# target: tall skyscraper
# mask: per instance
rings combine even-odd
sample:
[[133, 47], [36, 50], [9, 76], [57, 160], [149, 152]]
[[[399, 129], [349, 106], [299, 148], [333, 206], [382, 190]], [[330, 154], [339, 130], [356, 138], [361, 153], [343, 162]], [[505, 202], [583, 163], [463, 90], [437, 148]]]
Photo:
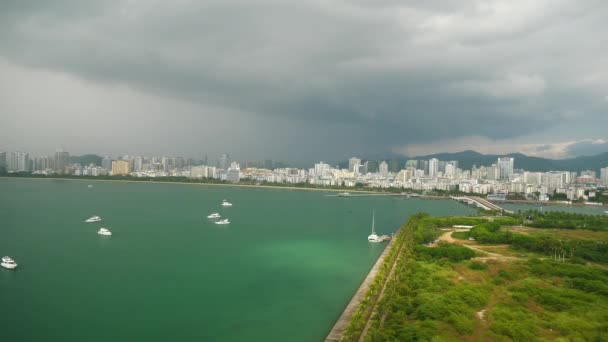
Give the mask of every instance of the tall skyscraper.
[[233, 161], [227, 171], [226, 178], [227, 181], [234, 183], [238, 183], [240, 180], [240, 167], [239, 163]]
[[29, 166], [29, 154], [25, 152], [17, 151], [13, 151], [15, 152], [11, 152], [7, 159], [7, 170], [13, 172], [17, 172], [30, 171]]
[[379, 173], [384, 176], [388, 175], [388, 163], [385, 162], [387, 161], [382, 161], [379, 165]]
[[491, 180], [498, 180], [500, 175], [500, 170], [496, 164], [492, 164], [492, 165], [486, 168], [487, 173], [486, 174], [486, 179]]
[[65, 171], [65, 167], [69, 165], [70, 163], [70, 154], [62, 149], [57, 149], [55, 153], [54, 160], [54, 169], [56, 173], [63, 174]]
[[217, 165], [218, 169], [227, 170], [230, 164], [230, 158], [228, 154], [222, 154], [218, 159]]
[[444, 177], [446, 178], [453, 179], [456, 174], [456, 169], [453, 163], [449, 162], [445, 164]]
[[428, 163], [429, 167], [429, 171], [428, 173], [431, 178], [434, 178], [438, 176], [439, 166], [439, 160], [435, 158], [431, 158]]
[[353, 172], [357, 171], [356, 166], [361, 165], [361, 159], [356, 157], [353, 157], [349, 159], [349, 167], [348, 165], [349, 171]]
[[112, 167], [112, 159], [108, 156], [104, 156], [102, 160], [102, 168], [106, 170], [110, 171]]
[[514, 163], [514, 158], [506, 157], [499, 157], [497, 165], [500, 179], [508, 179], [513, 175]]
[[5, 171], [7, 171], [7, 159], [6, 152], [0, 152], [0, 172]]
[[608, 167], [604, 167], [606, 168], [601, 168], [600, 173], [600, 182], [605, 185], [608, 185]]
[[133, 171], [137, 172], [143, 170], [143, 157], [141, 156], [135, 156], [133, 160]]

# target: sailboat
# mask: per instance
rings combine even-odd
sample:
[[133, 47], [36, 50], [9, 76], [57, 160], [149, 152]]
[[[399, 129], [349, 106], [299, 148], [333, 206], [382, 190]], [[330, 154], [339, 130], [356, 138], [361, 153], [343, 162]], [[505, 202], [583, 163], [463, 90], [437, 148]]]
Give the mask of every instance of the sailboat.
[[382, 242], [382, 241], [375, 231], [375, 212], [373, 212], [372, 219], [372, 226], [371, 235], [368, 236], [368, 241], [371, 242]]

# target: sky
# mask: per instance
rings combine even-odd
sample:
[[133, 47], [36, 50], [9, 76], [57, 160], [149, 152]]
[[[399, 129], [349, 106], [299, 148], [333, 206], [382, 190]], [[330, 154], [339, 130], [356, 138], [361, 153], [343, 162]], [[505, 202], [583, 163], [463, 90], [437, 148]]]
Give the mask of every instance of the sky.
[[11, 0], [0, 3], [0, 150], [24, 150], [36, 155], [46, 155], [61, 147], [75, 154], [92, 153], [114, 155], [176, 155], [214, 158], [222, 152], [243, 160], [270, 159], [294, 162], [305, 160], [343, 160], [353, 155], [365, 157], [410, 156], [467, 150], [498, 154], [516, 152], [555, 159], [608, 152], [608, 2], [600, 0], [574, 1], [549, 0], [543, 1], [396, 0], [308, 1], [268, 0], [171, 1], [133, 0], [83, 1], [53, 0], [27, 1]]

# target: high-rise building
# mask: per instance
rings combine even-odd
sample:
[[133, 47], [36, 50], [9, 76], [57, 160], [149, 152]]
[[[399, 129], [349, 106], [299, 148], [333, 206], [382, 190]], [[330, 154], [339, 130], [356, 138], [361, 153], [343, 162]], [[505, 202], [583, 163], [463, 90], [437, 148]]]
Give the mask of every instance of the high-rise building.
[[435, 158], [433, 158], [428, 161], [428, 166], [429, 170], [428, 173], [429, 177], [434, 178], [438, 176], [439, 168], [439, 160]]
[[117, 175], [129, 175], [131, 172], [131, 164], [129, 161], [121, 160], [116, 160], [112, 161], [112, 175], [116, 176]]
[[587, 170], [586, 171], [582, 171], [580, 172], [580, 176], [586, 178], [595, 179], [596, 177], [596, 173], [595, 171]]
[[182, 157], [176, 157], [174, 160], [174, 167], [178, 169], [182, 169], [184, 168], [186, 163], [184, 158]]
[[29, 154], [25, 152], [17, 151], [13, 151], [15, 152], [11, 152], [7, 159], [7, 170], [13, 172], [18, 172], [29, 171]]
[[45, 157], [38, 157], [33, 160], [33, 165], [32, 170], [35, 171], [41, 171], [45, 170], [50, 167], [48, 162], [49, 158]]
[[0, 172], [5, 171], [7, 171], [7, 159], [6, 152], [0, 152]]
[[387, 161], [382, 161], [379, 165], [379, 173], [384, 176], [388, 175], [388, 163], [385, 162]]
[[498, 180], [499, 178], [500, 172], [498, 167], [496, 164], [492, 164], [492, 165], [486, 168], [486, 179], [491, 180]]
[[240, 180], [240, 165], [236, 162], [232, 162], [230, 166], [227, 171], [226, 178], [227, 181], [234, 183], [238, 183]]
[[62, 149], [57, 149], [55, 153], [54, 160], [54, 169], [56, 173], [62, 174], [65, 172], [65, 168], [70, 164], [70, 154]]
[[29, 154], [26, 152], [16, 152], [17, 156], [17, 171], [19, 172], [30, 171]]
[[361, 165], [361, 159], [356, 157], [353, 157], [349, 159], [349, 171], [354, 172], [356, 171], [356, 166]]
[[322, 161], [314, 165], [314, 174], [317, 176], [326, 176], [330, 169], [330, 165], [325, 163]]
[[497, 164], [499, 175], [499, 179], [511, 179], [509, 178], [513, 175], [514, 163], [514, 158], [506, 157], [500, 157]]
[[448, 162], [447, 164], [446, 162], [444, 174], [445, 178], [453, 179], [456, 174], [456, 169], [454, 165], [450, 162]]
[[230, 159], [228, 154], [222, 154], [218, 159], [217, 165], [218, 169], [227, 170], [230, 164]]
[[604, 185], [608, 185], [608, 167], [604, 167], [606, 168], [601, 168], [600, 173], [600, 182]]
[[133, 171], [137, 172], [143, 170], [143, 157], [141, 156], [135, 156], [133, 160]]
[[102, 160], [102, 168], [109, 171], [112, 167], [112, 159], [108, 156], [104, 156]]

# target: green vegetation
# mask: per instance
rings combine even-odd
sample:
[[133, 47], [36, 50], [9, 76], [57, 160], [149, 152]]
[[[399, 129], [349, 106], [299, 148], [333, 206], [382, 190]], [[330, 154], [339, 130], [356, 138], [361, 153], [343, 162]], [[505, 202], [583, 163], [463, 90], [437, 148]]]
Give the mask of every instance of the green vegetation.
[[429, 248], [421, 245], [417, 245], [413, 248], [418, 259], [422, 260], [447, 259], [454, 262], [471, 259], [475, 256], [475, 252], [472, 250], [463, 246], [441, 242], [437, 248]]
[[470, 232], [452, 233], [453, 238], [463, 238], [474, 237], [477, 243], [486, 244], [509, 244], [513, 249], [518, 250], [540, 253], [558, 260], [564, 260], [577, 261], [577, 260], [597, 263], [608, 264], [608, 244], [604, 241], [577, 239], [565, 239], [560, 237], [547, 234], [534, 236], [521, 234], [509, 230], [501, 229], [501, 225], [496, 222], [487, 222], [475, 226]]
[[517, 219], [509, 217], [488, 217], [484, 218], [468, 217], [430, 217], [427, 215], [423, 215], [417, 224], [414, 234], [415, 239], [421, 243], [428, 243], [434, 241], [442, 232], [441, 228], [449, 228], [455, 225], [465, 225], [474, 226], [491, 224], [499, 226], [504, 225], [511, 225], [519, 223]]
[[[550, 239], [519, 234], [501, 229], [502, 224], [513, 224], [514, 218], [501, 218], [493, 222], [480, 218], [432, 218], [422, 213], [412, 217], [400, 230], [398, 235], [403, 247], [397, 251], [394, 243], [392, 252], [400, 252], [389, 260], [385, 260], [386, 265], [395, 264], [391, 277], [381, 276], [386, 282], [384, 294], [375, 305], [373, 299], [363, 304], [370, 319], [369, 327], [363, 339], [367, 341], [444, 341], [461, 340], [468, 341], [491, 340], [534, 341], [600, 341], [608, 334], [608, 270], [576, 263], [578, 259], [588, 260], [590, 246], [580, 244], [573, 251], [563, 252], [560, 261], [534, 259], [510, 262], [491, 260], [482, 262], [470, 259], [476, 254], [466, 247], [442, 243], [433, 248], [420, 245], [436, 235], [439, 228], [459, 224], [476, 225], [469, 234], [486, 242], [507, 241], [522, 248], [538, 249], [548, 256], [555, 256], [560, 253]], [[355, 316], [342, 340], [357, 341], [366, 325], [363, 315]], [[566, 244], [562, 241], [557, 247], [566, 248]], [[563, 262], [565, 254], [570, 262]], [[385, 272], [391, 271], [387, 265]]]
[[347, 341], [355, 341], [360, 337], [371, 314], [375, 304], [378, 300], [382, 288], [386, 282], [393, 264], [399, 259], [409, 254], [413, 245], [412, 232], [419, 220], [429, 215], [423, 214], [417, 214], [411, 216], [407, 223], [401, 226], [393, 238], [390, 249], [377, 275], [367, 291], [365, 298], [352, 316], [350, 321], [343, 333], [342, 340]]
[[592, 215], [571, 213], [556, 211], [547, 211], [543, 212], [537, 211], [527, 211], [522, 214], [523, 217], [527, 219], [526, 225], [530, 227], [543, 228], [579, 229], [586, 229], [596, 231], [608, 231], [608, 215]]

